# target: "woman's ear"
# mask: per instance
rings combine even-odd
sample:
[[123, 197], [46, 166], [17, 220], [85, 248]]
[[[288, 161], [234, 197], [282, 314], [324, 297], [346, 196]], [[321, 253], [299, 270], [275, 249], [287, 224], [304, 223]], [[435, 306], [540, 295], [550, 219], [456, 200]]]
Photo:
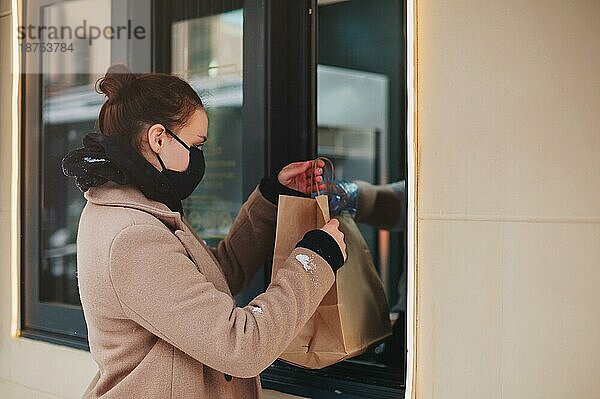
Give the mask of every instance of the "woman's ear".
[[146, 134], [150, 147], [154, 152], [159, 153], [163, 146], [166, 139], [166, 131], [165, 127], [161, 124], [155, 124], [150, 126], [147, 130]]

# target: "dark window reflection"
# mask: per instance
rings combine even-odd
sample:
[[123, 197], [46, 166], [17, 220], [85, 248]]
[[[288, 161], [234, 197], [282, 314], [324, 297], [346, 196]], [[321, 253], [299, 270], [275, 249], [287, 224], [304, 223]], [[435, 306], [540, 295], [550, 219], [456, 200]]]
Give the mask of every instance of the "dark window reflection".
[[93, 83], [98, 76], [83, 74], [45, 74], [43, 78], [42, 97], [43, 122], [40, 147], [43, 167], [41, 171], [42, 188], [41, 209], [40, 300], [44, 302], [56, 302], [65, 304], [80, 305], [76, 274], [76, 242], [78, 222], [85, 200], [80, 190], [76, 187], [74, 179], [66, 179], [61, 170], [61, 159], [67, 151], [81, 146], [83, 136], [92, 130], [103, 98], [94, 92]]
[[[109, 41], [97, 41], [91, 47], [84, 38], [73, 38], [74, 56], [52, 52], [43, 52], [40, 58], [42, 74], [40, 84], [41, 125], [39, 135], [40, 183], [40, 257], [39, 290], [40, 301], [76, 305], [80, 305], [76, 274], [76, 240], [78, 223], [85, 199], [72, 178], [67, 178], [62, 174], [61, 165], [62, 156], [70, 150], [82, 146], [82, 137], [93, 130], [103, 98], [94, 91], [94, 83], [110, 65], [111, 49]], [[40, 16], [45, 26], [78, 26], [83, 15], [90, 26], [105, 26], [111, 24], [111, 4], [92, 0], [78, 0], [74, 1], [53, 2], [40, 8]]]
[[[200, 17], [183, 19], [172, 24], [171, 63], [173, 73], [185, 78], [195, 89], [203, 99], [209, 120], [208, 133], [209, 139], [204, 147], [206, 162], [206, 175], [196, 190], [183, 203], [186, 216], [192, 226], [209, 245], [216, 246], [227, 234], [243, 202], [243, 164], [244, 160], [242, 112], [243, 100], [243, 9], [236, 9], [228, 11]], [[260, 169], [263, 165], [252, 165], [251, 167]]]
[[[398, 0], [350, 0], [346, 1], [320, 0], [318, 14], [317, 120], [318, 124], [318, 154], [332, 159], [335, 165], [336, 179], [361, 180], [378, 185], [405, 179], [405, 122], [404, 25], [403, 3]], [[379, 274], [384, 284], [390, 308], [390, 320], [396, 325], [393, 336], [360, 356], [346, 361], [388, 368], [395, 374], [403, 374], [405, 350], [404, 346], [405, 300], [406, 293], [401, 276], [405, 268], [404, 236], [400, 233], [394, 233], [359, 224], [360, 229], [371, 250]]]

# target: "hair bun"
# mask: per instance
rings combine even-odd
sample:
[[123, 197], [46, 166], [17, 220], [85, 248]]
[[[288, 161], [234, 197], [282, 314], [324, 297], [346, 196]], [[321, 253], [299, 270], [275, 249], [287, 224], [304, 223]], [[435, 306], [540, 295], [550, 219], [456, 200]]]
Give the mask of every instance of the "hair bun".
[[112, 64], [107, 70], [104, 76], [99, 79], [96, 83], [96, 92], [106, 95], [109, 103], [113, 103], [118, 100], [125, 91], [127, 91], [136, 80], [137, 76], [124, 64]]

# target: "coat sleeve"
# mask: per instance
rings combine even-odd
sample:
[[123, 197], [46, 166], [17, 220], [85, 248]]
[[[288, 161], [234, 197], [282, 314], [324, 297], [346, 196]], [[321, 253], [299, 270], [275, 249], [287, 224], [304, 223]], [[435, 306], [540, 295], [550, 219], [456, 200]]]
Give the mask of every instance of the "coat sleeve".
[[[110, 256], [110, 279], [124, 314], [155, 335], [168, 342], [198, 361], [216, 370], [241, 378], [250, 378], [258, 375], [280, 356], [312, 315], [327, 292], [334, 283], [335, 274], [325, 260], [313, 251], [297, 247], [276, 274], [265, 292], [255, 298], [246, 307], [236, 307], [234, 299], [229, 295], [220, 291], [199, 272], [195, 265], [188, 257], [176, 236], [164, 227], [152, 225], [132, 225], [122, 230], [112, 242]], [[307, 255], [310, 260], [310, 267], [305, 267], [295, 257], [300, 254]]]
[[277, 206], [268, 201], [261, 193], [257, 187], [242, 206], [227, 235], [215, 248], [210, 248], [217, 259], [226, 277], [231, 293], [235, 295], [242, 291], [249, 284], [256, 272], [266, 261], [273, 252], [274, 246], [277, 211]]
[[384, 185], [373, 185], [364, 181], [358, 180], [354, 182], [359, 186], [358, 206], [355, 220], [361, 223], [365, 223], [377, 228], [386, 229], [396, 232], [400, 232], [404, 230], [406, 223], [406, 200], [405, 181], [403, 180], [397, 182]]

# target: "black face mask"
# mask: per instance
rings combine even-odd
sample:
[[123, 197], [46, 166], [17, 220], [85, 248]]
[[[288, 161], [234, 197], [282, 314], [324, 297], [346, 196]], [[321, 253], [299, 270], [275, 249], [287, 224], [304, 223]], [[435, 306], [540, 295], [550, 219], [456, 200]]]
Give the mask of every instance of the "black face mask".
[[156, 154], [163, 169], [161, 173], [165, 175], [175, 188], [177, 197], [182, 200], [191, 195], [203, 178], [205, 171], [205, 160], [202, 150], [194, 146], [190, 147], [171, 131], [168, 129], [165, 130], [170, 134], [182, 145], [190, 152], [188, 166], [185, 171], [176, 171], [168, 169], [165, 166], [159, 155]]

